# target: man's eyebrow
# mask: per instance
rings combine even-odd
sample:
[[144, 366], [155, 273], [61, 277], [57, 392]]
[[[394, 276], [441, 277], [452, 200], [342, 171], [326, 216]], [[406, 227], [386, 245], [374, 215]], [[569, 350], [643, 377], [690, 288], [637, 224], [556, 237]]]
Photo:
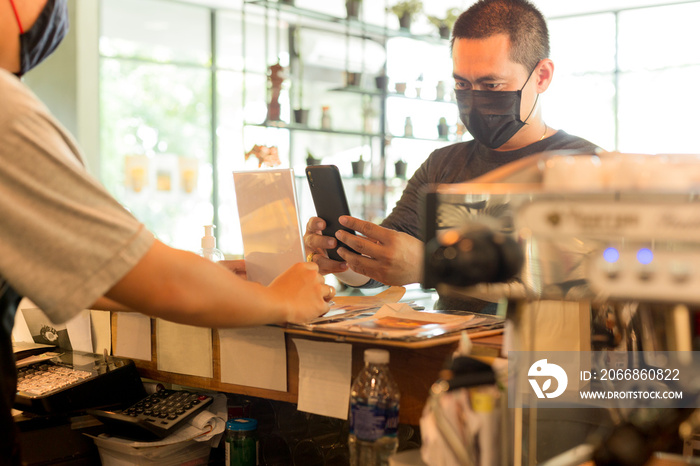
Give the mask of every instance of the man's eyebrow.
[[[477, 78], [476, 83], [491, 82], [498, 81], [502, 81], [504, 78], [500, 76], [491, 74], [493, 75], [488, 75]], [[453, 78], [456, 80], [470, 82], [469, 80], [455, 73], [453, 73]]]

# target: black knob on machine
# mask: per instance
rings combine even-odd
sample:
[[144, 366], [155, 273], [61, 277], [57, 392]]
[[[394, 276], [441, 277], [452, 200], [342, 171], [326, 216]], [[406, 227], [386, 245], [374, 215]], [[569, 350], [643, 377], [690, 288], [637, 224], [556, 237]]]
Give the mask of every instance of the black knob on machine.
[[521, 248], [515, 240], [508, 236], [485, 229], [478, 229], [459, 234], [455, 231], [449, 232], [448, 237], [441, 242], [436, 239], [429, 241], [426, 245], [427, 266], [425, 272], [431, 274], [434, 282], [447, 284], [455, 286], [467, 286], [483, 283], [503, 282], [515, 277], [520, 271], [524, 262], [524, 258]]

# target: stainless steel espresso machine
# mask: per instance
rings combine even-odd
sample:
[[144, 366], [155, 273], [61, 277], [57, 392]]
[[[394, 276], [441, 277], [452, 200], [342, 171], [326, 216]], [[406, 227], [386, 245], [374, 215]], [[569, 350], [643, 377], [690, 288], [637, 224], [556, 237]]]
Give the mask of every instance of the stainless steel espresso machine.
[[[682, 464], [692, 463], [700, 429], [700, 364], [696, 355], [700, 353], [700, 155], [648, 155], [628, 154], [574, 155], [554, 152], [539, 154], [508, 165], [466, 184], [439, 185], [426, 198], [426, 238], [424, 288], [436, 288], [441, 296], [499, 302], [507, 314], [506, 341], [509, 369], [509, 424], [501, 435], [508, 435], [512, 449], [501, 464], [579, 464], [592, 459], [594, 464], [643, 465], [662, 452]], [[576, 359], [574, 368], [563, 382], [545, 371], [555, 354]], [[583, 391], [609, 397], [605, 401], [585, 399]], [[534, 360], [517, 360], [522, 353]]]

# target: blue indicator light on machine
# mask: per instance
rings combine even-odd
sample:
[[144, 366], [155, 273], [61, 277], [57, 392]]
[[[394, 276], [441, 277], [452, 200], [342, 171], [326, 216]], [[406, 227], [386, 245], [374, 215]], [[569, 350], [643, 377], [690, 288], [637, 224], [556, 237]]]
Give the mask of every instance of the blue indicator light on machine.
[[652, 262], [653, 258], [653, 253], [650, 249], [646, 248], [641, 248], [637, 253], [637, 258], [639, 262], [640, 263], [644, 265], [650, 264]]
[[609, 247], [611, 248], [608, 248], [604, 251], [603, 256], [604, 260], [610, 263], [614, 263], [618, 260], [620, 256], [619, 251], [615, 248]]

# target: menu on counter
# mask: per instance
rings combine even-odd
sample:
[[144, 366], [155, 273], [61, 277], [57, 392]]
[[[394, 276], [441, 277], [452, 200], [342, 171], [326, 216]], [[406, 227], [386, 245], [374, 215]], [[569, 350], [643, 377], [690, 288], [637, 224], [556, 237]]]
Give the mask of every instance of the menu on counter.
[[419, 341], [458, 333], [464, 331], [472, 335], [496, 334], [502, 332], [505, 320], [501, 317], [460, 311], [446, 312], [416, 310], [410, 303], [390, 303], [371, 306], [370, 304], [348, 306], [341, 314], [330, 314], [305, 324], [293, 324], [309, 331], [351, 336], [403, 341]]

